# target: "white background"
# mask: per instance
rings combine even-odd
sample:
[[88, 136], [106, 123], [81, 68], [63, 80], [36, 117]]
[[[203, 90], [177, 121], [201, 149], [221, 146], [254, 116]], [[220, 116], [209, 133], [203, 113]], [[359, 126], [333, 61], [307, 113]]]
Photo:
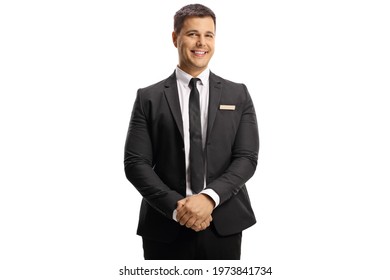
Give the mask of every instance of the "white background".
[[[387, 1], [302, 1], [211, 1], [197, 1], [208, 6], [217, 14], [216, 53], [210, 65], [211, 70], [222, 77], [246, 84], [255, 103], [260, 130], [261, 148], [257, 172], [247, 185], [259, 223], [244, 232], [241, 265], [271, 266], [274, 272], [270, 279], [389, 279], [390, 247], [389, 241], [390, 101], [390, 19]], [[170, 40], [174, 13], [189, 1], [1, 1], [0, 8], [0, 187], [0, 218], [0, 279], [126, 279], [118, 276], [118, 268], [142, 265], [141, 238], [135, 235], [141, 197], [126, 179], [123, 169], [123, 148], [136, 90], [166, 78], [173, 72], [177, 62], [177, 51]], [[188, 267], [197, 266], [196, 262], [188, 262]]]

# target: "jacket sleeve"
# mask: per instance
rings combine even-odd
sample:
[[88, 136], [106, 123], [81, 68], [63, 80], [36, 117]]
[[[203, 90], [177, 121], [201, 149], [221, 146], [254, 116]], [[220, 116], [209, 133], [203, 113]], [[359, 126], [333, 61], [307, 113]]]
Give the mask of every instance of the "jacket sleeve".
[[125, 145], [124, 162], [126, 177], [134, 186], [148, 203], [150, 205], [159, 212], [168, 218], [172, 219], [172, 214], [176, 207], [177, 201], [183, 198], [179, 193], [169, 188], [159, 177], [153, 170], [153, 149], [152, 140], [148, 129], [149, 125], [143, 109], [141, 90], [138, 90], [137, 96], [135, 101], [129, 126]]
[[230, 163], [223, 174], [208, 184], [207, 187], [212, 189], [220, 196], [220, 204], [222, 204], [237, 194], [245, 184], [253, 175], [256, 169], [258, 157], [259, 145], [259, 140], [257, 120], [254, 106], [248, 91], [245, 85], [243, 85], [245, 98], [243, 104], [242, 114], [232, 148], [231, 160]]

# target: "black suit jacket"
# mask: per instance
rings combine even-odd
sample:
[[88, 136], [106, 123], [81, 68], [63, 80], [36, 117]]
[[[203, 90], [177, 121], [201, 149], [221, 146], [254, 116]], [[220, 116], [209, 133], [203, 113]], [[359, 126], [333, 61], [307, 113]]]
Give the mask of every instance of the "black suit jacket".
[[[169, 242], [175, 239], [181, 227], [172, 217], [173, 212], [177, 205], [177, 201], [185, 197], [186, 187], [185, 158], [182, 119], [178, 94], [176, 77], [174, 72], [169, 78], [143, 89], [139, 89], [134, 105], [125, 146], [125, 157], [124, 161], [126, 176], [141, 194], [143, 198], [140, 211], [139, 223], [137, 233], [147, 238], [160, 241]], [[206, 159], [206, 187], [212, 189], [220, 196], [220, 204], [214, 210], [212, 215], [215, 228], [219, 234], [224, 236], [240, 232], [253, 225], [256, 221], [251, 205], [245, 183], [254, 173], [257, 163], [259, 144], [258, 130], [254, 107], [246, 86], [228, 81], [210, 72], [209, 95], [208, 128], [205, 151]], [[225, 110], [219, 105], [234, 105], [236, 110]]]

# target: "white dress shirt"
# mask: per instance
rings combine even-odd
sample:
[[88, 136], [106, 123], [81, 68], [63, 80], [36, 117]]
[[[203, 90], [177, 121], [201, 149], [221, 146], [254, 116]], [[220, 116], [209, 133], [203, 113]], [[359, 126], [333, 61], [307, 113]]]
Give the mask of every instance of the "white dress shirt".
[[[186, 170], [186, 195], [189, 196], [193, 195], [189, 173], [190, 143], [189, 120], [189, 100], [191, 89], [189, 86], [190, 81], [193, 77], [182, 70], [178, 67], [176, 67], [176, 75], [179, 99], [180, 103], [183, 126]], [[202, 139], [203, 149], [205, 146], [207, 131], [209, 96], [209, 79], [210, 71], [207, 67], [201, 74], [197, 76], [200, 80], [197, 84], [197, 88], [199, 92], [202, 135]], [[217, 193], [211, 189], [205, 189], [200, 193], [205, 193], [213, 199], [216, 207], [218, 206], [220, 199]], [[176, 221], [176, 209], [173, 214], [173, 217]], [[206, 186], [206, 180], [204, 180], [204, 189]], [[205, 174], [206, 176], [206, 169]]]

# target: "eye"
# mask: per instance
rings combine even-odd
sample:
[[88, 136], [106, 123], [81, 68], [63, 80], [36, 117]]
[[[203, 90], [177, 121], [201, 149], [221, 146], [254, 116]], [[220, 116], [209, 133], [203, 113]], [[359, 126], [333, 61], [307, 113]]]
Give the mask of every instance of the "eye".
[[194, 37], [196, 36], [196, 33], [192, 32], [187, 34], [189, 35], [187, 36]]

